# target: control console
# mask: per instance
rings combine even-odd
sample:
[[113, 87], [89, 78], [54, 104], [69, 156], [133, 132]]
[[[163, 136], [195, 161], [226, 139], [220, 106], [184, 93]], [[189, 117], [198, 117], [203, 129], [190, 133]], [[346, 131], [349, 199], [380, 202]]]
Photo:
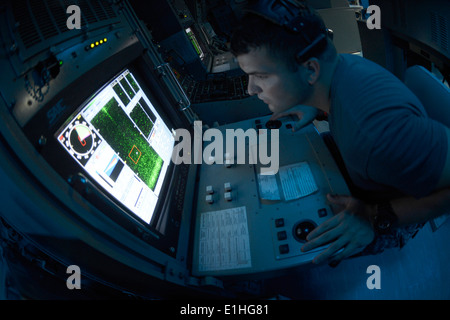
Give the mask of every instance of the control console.
[[[223, 136], [223, 155], [216, 151], [214, 155], [203, 154], [210, 162], [200, 165], [193, 254], [193, 275], [227, 276], [257, 274], [298, 266], [310, 262], [323, 247], [305, 253], [300, 250], [312, 230], [332, 216], [333, 212], [326, 199], [326, 193], [349, 194], [347, 186], [329, 151], [313, 124], [296, 132], [292, 132], [293, 120], [288, 118], [270, 121], [268, 116], [223, 126], [218, 128]], [[245, 135], [245, 157], [240, 156], [239, 138], [233, 139], [236, 143], [232, 149], [226, 149], [227, 134]], [[204, 152], [212, 149], [211, 145], [204, 143]], [[218, 143], [215, 139], [212, 143]]]

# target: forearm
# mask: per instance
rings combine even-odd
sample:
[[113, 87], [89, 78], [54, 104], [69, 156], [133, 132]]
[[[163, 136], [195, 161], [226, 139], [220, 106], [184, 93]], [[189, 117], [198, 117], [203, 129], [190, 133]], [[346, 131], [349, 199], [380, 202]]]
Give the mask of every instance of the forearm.
[[398, 218], [398, 225], [400, 226], [415, 223], [424, 222], [450, 212], [450, 188], [445, 188], [431, 194], [431, 195], [418, 199], [411, 197], [406, 197], [392, 200], [391, 203], [393, 209]]

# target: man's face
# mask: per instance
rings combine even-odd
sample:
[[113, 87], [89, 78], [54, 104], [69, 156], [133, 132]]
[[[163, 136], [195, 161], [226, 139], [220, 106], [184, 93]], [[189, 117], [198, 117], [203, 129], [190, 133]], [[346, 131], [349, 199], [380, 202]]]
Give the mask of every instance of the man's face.
[[289, 70], [285, 64], [278, 61], [269, 54], [265, 48], [252, 49], [249, 53], [237, 56], [238, 63], [243, 71], [249, 75], [248, 92], [251, 95], [255, 95], [267, 104], [270, 110], [275, 113], [282, 112], [298, 104], [302, 104], [311, 93], [310, 89], [302, 74], [304, 68], [300, 66], [296, 72]]

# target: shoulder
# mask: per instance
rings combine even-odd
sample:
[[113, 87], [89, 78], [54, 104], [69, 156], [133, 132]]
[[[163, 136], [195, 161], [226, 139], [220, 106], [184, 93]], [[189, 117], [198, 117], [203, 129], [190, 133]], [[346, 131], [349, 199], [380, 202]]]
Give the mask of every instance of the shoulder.
[[334, 79], [334, 83], [339, 90], [351, 94], [356, 101], [361, 102], [381, 101], [383, 105], [388, 104], [388, 105], [405, 103], [412, 104], [416, 106], [421, 106], [420, 102], [417, 98], [403, 82], [388, 70], [376, 63], [360, 56], [348, 54], [341, 54], [341, 64], [337, 69], [336, 76]]
[[340, 62], [335, 73], [331, 89], [331, 97], [332, 103], [330, 111], [331, 120], [336, 131], [350, 132], [351, 136], [362, 135], [366, 142], [376, 142], [385, 129], [400, 120], [409, 116], [428, 117], [422, 104], [418, 99], [400, 80], [387, 70], [373, 62], [358, 56], [346, 54], [340, 54]]

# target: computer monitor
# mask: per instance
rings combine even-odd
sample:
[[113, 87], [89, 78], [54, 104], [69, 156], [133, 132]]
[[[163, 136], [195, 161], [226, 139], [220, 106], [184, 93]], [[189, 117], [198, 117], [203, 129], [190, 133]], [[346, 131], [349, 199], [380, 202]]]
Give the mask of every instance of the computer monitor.
[[142, 222], [151, 224], [170, 163], [175, 140], [171, 130], [153, 105], [133, 74], [129, 69], [126, 69], [109, 81], [83, 104], [54, 135], [64, 148], [79, 165], [82, 171], [98, 184], [108, 196], [115, 199], [126, 208]]

